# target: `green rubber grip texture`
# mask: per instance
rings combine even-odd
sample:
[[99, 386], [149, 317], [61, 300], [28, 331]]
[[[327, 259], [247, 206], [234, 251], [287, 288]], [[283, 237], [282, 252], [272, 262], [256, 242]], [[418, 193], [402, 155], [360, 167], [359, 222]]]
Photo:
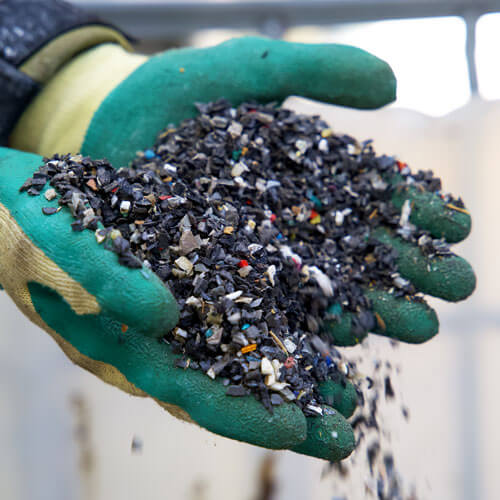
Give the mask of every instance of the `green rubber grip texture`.
[[[424, 302], [405, 298], [397, 298], [385, 291], [367, 289], [364, 294], [371, 300], [373, 310], [379, 317], [376, 326], [371, 332], [408, 343], [416, 344], [426, 342], [439, 332], [439, 322], [435, 311]], [[357, 336], [350, 330], [353, 313], [345, 310], [339, 317], [338, 321], [325, 321], [325, 330], [332, 338], [335, 344], [341, 346], [353, 346], [359, 343], [359, 333]], [[363, 333], [363, 338], [370, 332]]]
[[338, 411], [331, 415], [324, 414], [321, 418], [317, 417], [307, 417], [307, 439], [303, 442], [290, 448], [294, 451], [303, 454], [313, 456], [334, 462], [339, 461], [349, 456], [355, 447], [355, 440], [353, 430], [347, 421]]
[[459, 256], [453, 255], [446, 257], [437, 257], [430, 259], [423, 255], [418, 247], [392, 235], [386, 229], [377, 229], [372, 236], [382, 243], [392, 246], [398, 251], [397, 265], [400, 273], [403, 277], [411, 281], [414, 286], [421, 292], [453, 302], [461, 301], [471, 295], [475, 288], [476, 282], [474, 271], [468, 262]]
[[355, 410], [358, 404], [358, 396], [355, 388], [352, 383], [348, 382], [344, 385], [340, 383], [330, 380], [322, 382], [318, 385], [318, 389], [326, 404], [338, 411], [346, 418], [351, 417]]
[[450, 243], [454, 243], [462, 241], [469, 235], [471, 228], [471, 219], [470, 215], [451, 208], [454, 205], [445, 203], [437, 194], [429, 192], [422, 192], [413, 187], [398, 185], [392, 197], [392, 203], [400, 210], [407, 199], [411, 201], [413, 205], [410, 217], [410, 221], [420, 228], [429, 231], [436, 238], [443, 238]]
[[372, 302], [373, 312], [378, 314], [384, 325], [378, 323], [373, 332], [388, 337], [408, 343], [418, 344], [428, 341], [438, 333], [439, 329], [439, 322], [435, 311], [424, 302], [411, 299], [401, 298], [397, 298], [387, 292], [376, 290], [366, 290], [365, 294]]

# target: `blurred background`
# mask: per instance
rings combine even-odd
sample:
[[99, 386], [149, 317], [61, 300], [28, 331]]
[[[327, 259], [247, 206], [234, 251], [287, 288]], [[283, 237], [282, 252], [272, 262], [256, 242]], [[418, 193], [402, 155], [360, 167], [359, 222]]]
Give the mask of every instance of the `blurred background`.
[[[415, 169], [432, 169], [443, 181], [444, 189], [462, 196], [473, 216], [472, 236], [455, 250], [473, 263], [479, 281], [476, 293], [463, 304], [448, 304], [432, 299], [441, 321], [440, 335], [425, 345], [390, 347], [386, 340], [371, 338], [367, 346], [353, 348], [352, 355], [370, 358], [375, 351], [402, 369], [393, 379], [394, 389], [411, 413], [408, 423], [396, 412], [389, 413], [383, 427], [390, 430], [391, 447], [404, 483], [419, 499], [490, 500], [500, 499], [500, 401], [499, 363], [500, 345], [500, 260], [497, 254], [500, 241], [498, 194], [500, 183], [500, 65], [497, 58], [500, 45], [500, 0], [354, 0], [177, 2], [95, 1], [77, 2], [138, 38], [138, 50], [150, 52], [183, 45], [208, 46], [241, 34], [258, 33], [293, 41], [347, 43], [363, 48], [388, 61], [398, 77], [398, 99], [394, 104], [379, 111], [362, 112], [291, 98], [286, 105], [302, 112], [322, 115], [335, 130], [363, 139], [373, 138], [377, 152], [396, 155]], [[321, 461], [288, 452], [271, 452], [221, 438], [174, 419], [153, 402], [125, 395], [70, 363], [49, 336], [30, 324], [3, 293], [0, 297], [0, 499], [100, 500], [159, 499], [201, 500], [252, 499], [371, 499], [364, 486], [366, 478], [362, 471], [341, 482]], [[274, 492], [266, 496], [265, 488], [274, 484]], [[352, 460], [363, 461], [355, 452]]]

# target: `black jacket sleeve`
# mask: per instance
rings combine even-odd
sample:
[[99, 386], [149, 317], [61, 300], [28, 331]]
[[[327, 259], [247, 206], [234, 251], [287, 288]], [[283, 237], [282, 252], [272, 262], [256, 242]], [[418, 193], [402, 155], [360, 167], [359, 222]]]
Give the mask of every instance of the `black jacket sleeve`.
[[77, 7], [61, 0], [0, 0], [0, 145], [5, 145], [9, 135], [19, 117], [39, 90], [40, 84], [24, 73], [20, 68], [22, 64], [48, 43], [57, 37], [70, 31], [88, 26], [111, 26]]

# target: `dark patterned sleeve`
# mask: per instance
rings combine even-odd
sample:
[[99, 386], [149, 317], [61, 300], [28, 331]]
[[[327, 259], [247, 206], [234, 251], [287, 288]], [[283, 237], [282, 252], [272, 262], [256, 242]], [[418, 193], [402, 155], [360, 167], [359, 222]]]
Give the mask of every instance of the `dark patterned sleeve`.
[[69, 31], [88, 26], [106, 26], [118, 31], [110, 25], [101, 21], [96, 17], [69, 3], [59, 0], [0, 0], [0, 145], [5, 145], [9, 134], [21, 114], [39, 90], [40, 84], [20, 70], [20, 66], [41, 48], [57, 37]]

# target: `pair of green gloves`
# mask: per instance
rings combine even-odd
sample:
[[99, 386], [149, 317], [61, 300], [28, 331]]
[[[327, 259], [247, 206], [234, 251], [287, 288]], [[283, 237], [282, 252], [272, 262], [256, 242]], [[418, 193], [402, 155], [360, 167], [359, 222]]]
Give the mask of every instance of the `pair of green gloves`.
[[[117, 256], [98, 245], [91, 231], [76, 233], [71, 230], [71, 214], [65, 209], [47, 218], [40, 208], [57, 202], [19, 192], [20, 187], [42, 162], [42, 156], [69, 152], [109, 159], [115, 166], [127, 165], [137, 151], [152, 145], [159, 130], [196, 114], [194, 102], [208, 102], [224, 96], [235, 105], [250, 100], [280, 102], [292, 94], [354, 108], [377, 108], [395, 100], [395, 78], [388, 64], [361, 50], [348, 46], [295, 44], [258, 38], [239, 38], [208, 49], [174, 50], [149, 58], [132, 54], [118, 44], [102, 44], [87, 50], [70, 60], [46, 82], [41, 92], [20, 119], [11, 137], [11, 147], [32, 152], [0, 148], [0, 283], [27, 317], [49, 333], [72, 360], [106, 381], [134, 395], [151, 397], [177, 417], [197, 424], [217, 434], [272, 449], [287, 449], [335, 462], [349, 455], [354, 447], [353, 432], [347, 420], [356, 408], [357, 400], [354, 386], [323, 382], [321, 389], [328, 404], [336, 410], [320, 418], [306, 418], [296, 404], [284, 404], [271, 414], [252, 397], [227, 398], [223, 385], [200, 372], [173, 367], [176, 357], [159, 338], [176, 325], [178, 314], [176, 301], [164, 284], [147, 268], [132, 270], [118, 264]], [[381, 231], [374, 236], [399, 250], [398, 266], [403, 277], [411, 280], [419, 291], [454, 302], [466, 298], [475, 288], [475, 276], [469, 264], [459, 257], [427, 259], [415, 248], [388, 231]], [[411, 343], [422, 343], [438, 333], [438, 322], [435, 312], [422, 302], [398, 299], [383, 291], [366, 290], [381, 320], [376, 333]], [[470, 215], [448, 208], [438, 195], [408, 191], [394, 194], [393, 202], [399, 209], [407, 198], [414, 203], [411, 222], [452, 243], [465, 239], [470, 229]], [[351, 329], [352, 317], [345, 313], [339, 322], [327, 324], [328, 331], [337, 345], [353, 345], [368, 334]]]

